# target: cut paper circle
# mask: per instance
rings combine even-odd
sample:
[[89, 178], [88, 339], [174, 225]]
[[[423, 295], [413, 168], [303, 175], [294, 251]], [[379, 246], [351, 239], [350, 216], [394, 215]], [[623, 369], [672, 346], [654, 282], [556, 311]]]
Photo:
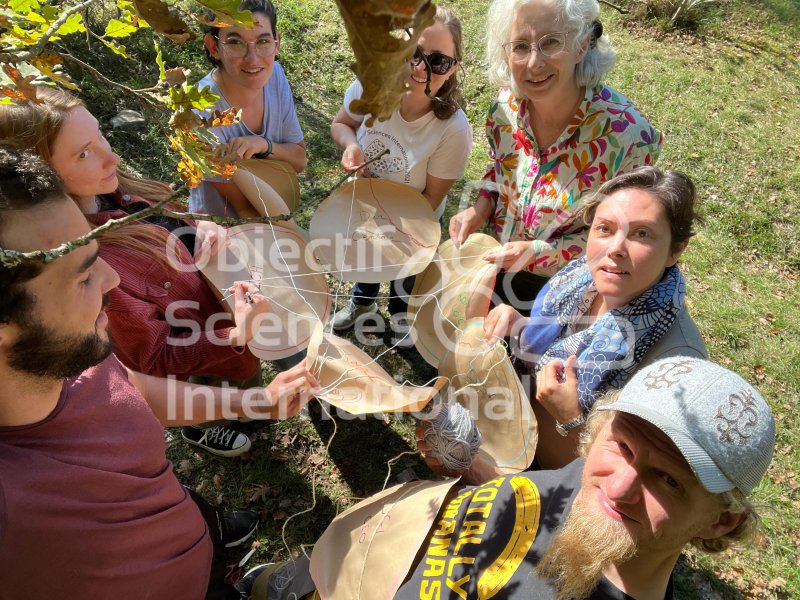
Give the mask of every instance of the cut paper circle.
[[[231, 179], [261, 216], [289, 215], [298, 208], [300, 199], [299, 183], [296, 172], [289, 164], [281, 161], [258, 159], [238, 161], [236, 170]], [[300, 230], [294, 220], [277, 222], [280, 225], [291, 229]]]
[[311, 219], [310, 232], [315, 254], [329, 272], [343, 281], [378, 283], [417, 274], [426, 268], [435, 254], [441, 235], [441, 227], [430, 204], [422, 194], [406, 185], [382, 179], [364, 178], [349, 182], [340, 187], [321, 203]]
[[367, 498], [336, 517], [315, 544], [310, 563], [310, 573], [322, 600], [347, 598], [353, 600], [373, 600], [377, 598], [392, 598], [403, 582], [426, 535], [432, 526], [451, 489], [460, 481], [457, 477], [443, 481], [417, 481], [399, 485]]
[[422, 357], [433, 367], [438, 367], [445, 354], [450, 350], [459, 328], [469, 319], [486, 316], [489, 310], [493, 290], [499, 267], [495, 264], [484, 261], [482, 257], [500, 246], [499, 242], [490, 236], [478, 233], [471, 235], [457, 248], [451, 239], [440, 245], [433, 262], [416, 278], [409, 304], [409, 321], [413, 323], [416, 334], [415, 346]]
[[[248, 159], [236, 162], [237, 169], [232, 178], [249, 199], [252, 198], [238, 182], [236, 173], [240, 170], [255, 175], [260, 181], [269, 186], [274, 194], [281, 199], [290, 212], [296, 211], [300, 204], [300, 188], [297, 173], [289, 163], [277, 160], [255, 159]], [[257, 193], [251, 196], [258, 199]]]
[[430, 387], [421, 387], [399, 384], [369, 356], [350, 342], [324, 331], [324, 325], [319, 322], [308, 347], [307, 365], [323, 389], [318, 398], [352, 414], [365, 414], [381, 412], [416, 412], [423, 409], [447, 382], [444, 378], [437, 378]]
[[275, 226], [256, 224], [248, 224], [229, 228], [228, 233], [229, 245], [202, 267], [201, 272], [216, 291], [220, 292], [232, 312], [235, 299], [224, 291], [238, 281], [253, 281], [270, 301], [270, 310], [263, 318], [263, 323], [253, 340], [247, 345], [253, 354], [265, 360], [275, 360], [291, 356], [307, 347], [317, 322], [327, 317], [331, 300], [328, 285], [305, 240], [298, 232]]
[[465, 323], [456, 339], [453, 351], [445, 355], [439, 368], [439, 375], [449, 378], [450, 383], [444, 395], [451, 401], [456, 401], [469, 410], [477, 424], [482, 436], [482, 441], [478, 456], [506, 473], [514, 473], [528, 468], [534, 458], [538, 437], [537, 422], [528, 398], [503, 344], [490, 342], [485, 338], [483, 318], [476, 318]]

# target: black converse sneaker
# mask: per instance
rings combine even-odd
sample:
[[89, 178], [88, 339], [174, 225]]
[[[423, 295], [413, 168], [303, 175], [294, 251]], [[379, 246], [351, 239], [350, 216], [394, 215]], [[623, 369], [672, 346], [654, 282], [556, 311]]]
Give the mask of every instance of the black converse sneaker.
[[226, 457], [234, 457], [240, 455], [249, 450], [251, 443], [248, 436], [228, 426], [221, 425], [208, 428], [200, 428], [193, 426], [183, 426], [181, 433], [183, 439], [190, 443], [201, 447], [213, 454]]

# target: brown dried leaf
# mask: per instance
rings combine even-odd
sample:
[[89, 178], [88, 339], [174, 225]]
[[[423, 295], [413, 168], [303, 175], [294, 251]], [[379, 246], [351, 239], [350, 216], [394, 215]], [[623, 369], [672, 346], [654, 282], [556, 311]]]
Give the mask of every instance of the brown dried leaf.
[[202, 119], [203, 126], [208, 128], [225, 126], [237, 123], [241, 120], [241, 110], [233, 107], [224, 111], [214, 110], [209, 117]]
[[198, 127], [203, 126], [203, 119], [190, 110], [181, 110], [174, 113], [170, 119], [169, 124], [170, 127], [176, 130], [190, 131]]
[[322, 464], [325, 460], [325, 455], [319, 452], [314, 452], [308, 457], [308, 461], [312, 464], [316, 466]]
[[15, 87], [15, 91], [8, 88], [3, 88], [5, 95], [15, 98], [22, 99], [27, 99], [37, 104], [41, 104], [43, 102], [37, 99], [37, 88], [31, 83], [36, 77], [32, 75], [24, 77], [18, 69], [8, 64], [4, 64], [3, 70], [7, 76], [11, 79]]
[[213, 483], [215, 487], [218, 491], [222, 489], [222, 479], [220, 475], [216, 473], [213, 477]]
[[132, 0], [138, 16], [145, 20], [155, 31], [164, 35], [177, 43], [183, 43], [194, 38], [194, 34], [180, 18], [173, 14], [168, 5], [160, 0]]
[[786, 586], [786, 580], [782, 577], [777, 577], [771, 581], [767, 584], [767, 588], [772, 590], [776, 590]]
[[187, 81], [187, 75], [186, 70], [182, 67], [178, 67], [174, 68], [165, 70], [165, 80], [170, 86], [174, 86], [181, 85]]
[[26, 99], [25, 95], [14, 88], [4, 86], [0, 88], [0, 94], [4, 97], [8, 97], [17, 100], [24, 100]]
[[246, 500], [248, 503], [252, 503], [264, 500], [269, 492], [271, 488], [267, 485], [262, 485], [250, 489], [246, 494]]
[[[405, 80], [410, 72], [409, 62], [416, 48], [418, 39], [424, 29], [433, 23], [435, 7], [430, 1], [424, 0], [336, 0], [357, 62], [351, 68], [363, 86], [362, 98], [351, 103], [348, 109], [357, 114], [370, 115], [366, 123], [369, 127], [375, 119], [387, 120], [399, 106], [400, 99], [406, 88]], [[410, 31], [411, 35], [407, 40], [393, 34], [404, 30]]]

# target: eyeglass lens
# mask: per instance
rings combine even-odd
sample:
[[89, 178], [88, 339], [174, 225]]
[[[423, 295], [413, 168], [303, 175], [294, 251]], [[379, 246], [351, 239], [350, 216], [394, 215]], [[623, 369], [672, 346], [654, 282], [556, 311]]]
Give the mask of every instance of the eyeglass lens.
[[546, 56], [553, 56], [564, 50], [566, 43], [566, 39], [567, 33], [559, 33], [547, 34], [535, 42], [531, 42], [524, 40], [516, 40], [503, 45], [514, 60], [527, 60], [532, 52], [535, 51]]

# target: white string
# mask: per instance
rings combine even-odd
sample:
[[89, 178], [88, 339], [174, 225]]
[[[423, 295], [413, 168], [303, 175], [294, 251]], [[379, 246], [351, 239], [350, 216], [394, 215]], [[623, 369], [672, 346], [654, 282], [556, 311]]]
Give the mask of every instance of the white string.
[[[287, 262], [279, 244], [278, 245], [279, 256], [282, 261], [288, 275], [291, 283], [295, 290], [297, 290], [297, 288], [293, 278], [293, 274]], [[252, 179], [258, 193], [258, 198], [267, 216], [270, 217], [269, 211], [262, 197], [256, 181], [258, 179], [255, 174], [245, 170], [245, 171]], [[313, 307], [303, 295], [298, 293], [306, 305], [310, 308], [312, 312], [318, 319], [323, 320]], [[277, 241], [277, 237], [274, 225], [272, 221], [268, 221], [269, 228], [273, 236], [273, 239]]]
[[[427, 297], [425, 301], [420, 303], [420, 308], [429, 302], [431, 297], [436, 304], [442, 318], [458, 332], [464, 333], [457, 325], [444, 315], [438, 294], [445, 292], [450, 287], [463, 282], [464, 276], [455, 278], [450, 282], [441, 288], [435, 293], [432, 292], [426, 295]], [[395, 298], [399, 298], [402, 296], [387, 294], [379, 297], [388, 299]], [[305, 316], [300, 313], [292, 311], [286, 307], [283, 307], [296, 316]], [[419, 312], [417, 312], [412, 323], [412, 327], [416, 322]], [[266, 278], [252, 279], [254, 283], [262, 281]], [[311, 291], [311, 293], [325, 293], [323, 292]], [[295, 286], [295, 290], [303, 291]], [[390, 350], [396, 346], [389, 347]], [[445, 260], [455, 260], [453, 259], [442, 259]]]
[[[289, 556], [293, 553], [286, 539], [286, 529], [289, 522], [302, 515], [313, 511], [317, 504], [316, 491], [316, 472], [319, 467], [315, 467], [312, 472], [312, 506], [289, 516], [283, 525], [281, 532], [282, 542]], [[291, 286], [320, 322], [325, 322], [303, 294], [314, 294], [325, 293], [314, 290], [306, 290], [298, 287], [293, 274], [279, 245], [278, 249], [281, 260], [288, 273]], [[438, 290], [437, 294], [429, 293], [425, 301], [420, 303], [420, 308], [432, 299], [436, 304], [439, 313], [456, 332], [463, 335], [463, 330], [444, 315], [438, 294], [441, 294], [451, 286], [462, 282], [464, 277], [456, 277], [449, 283]], [[334, 276], [338, 273], [337, 279], [341, 282], [341, 275], [347, 272], [364, 271], [355, 269], [348, 271], [344, 269], [345, 253], [343, 252], [339, 271], [323, 271], [310, 274], [297, 274], [298, 278], [321, 274]], [[345, 377], [352, 370], [349, 369], [323, 391], [321, 396], [348, 381], [357, 379], [357, 377]], [[326, 406], [321, 403], [322, 408], [333, 423], [334, 429], [325, 447], [326, 456], [330, 456], [330, 448], [337, 431], [337, 426]], [[362, 366], [364, 368], [377, 364], [378, 360], [400, 344], [400, 340], [388, 347]], [[454, 395], [469, 387], [478, 387], [484, 385], [493, 369], [502, 363], [502, 359], [491, 366], [483, 382], [468, 384], [456, 390]], [[391, 465], [404, 455], [416, 454], [416, 452], [405, 451], [387, 462], [388, 472], [382, 489], [385, 489], [391, 474]], [[355, 186], [353, 186], [348, 218], [347, 232], [351, 229], [355, 201]], [[341, 284], [337, 282], [334, 297], [332, 320], [336, 316], [338, 301], [341, 294]], [[427, 264], [452, 262], [463, 259], [459, 256], [447, 259], [441, 258], [425, 261]], [[285, 277], [274, 276], [250, 280], [261, 288], [262, 282], [278, 279], [285, 280]], [[406, 379], [400, 384], [400, 388], [410, 385], [416, 387], [427, 387], [439, 378], [435, 377], [422, 386], [417, 386]], [[300, 316], [302, 315], [270, 298], [274, 302], [289, 313]], [[423, 261], [416, 261], [412, 263], [407, 262], [395, 265], [384, 265], [380, 268], [404, 266], [410, 264], [418, 264]], [[321, 357], [320, 367], [329, 359], [327, 347]], [[259, 200], [268, 216], [269, 212], [259, 190]], [[410, 326], [413, 330], [419, 314], [417, 310]], [[494, 349], [497, 344], [494, 344], [478, 355], [484, 355]], [[269, 226], [275, 240], [277, 239], [273, 223], [269, 221]], [[446, 378], [451, 384], [458, 375]], [[470, 362], [471, 366], [478, 357], [477, 354]], [[256, 175], [249, 173], [255, 183]], [[389, 294], [389, 298], [400, 297]]]
[[[345, 231], [349, 234], [351, 226], [354, 207], [356, 196], [356, 187], [353, 183], [349, 210], [347, 227]], [[330, 317], [331, 324], [335, 320], [338, 309], [339, 298], [341, 289], [341, 285], [337, 285], [332, 304], [333, 306], [333, 311]], [[345, 246], [345, 251], [341, 253], [341, 259], [338, 281], [342, 280], [341, 274], [345, 272], [344, 268], [345, 264], [346, 248]], [[324, 353], [320, 369], [327, 359], [327, 354]], [[349, 244], [349, 236], [346, 242], [346, 244]]]
[[[430, 264], [451, 262], [460, 260], [464, 257], [455, 257], [453, 258], [447, 258], [433, 259], [425, 261], [417, 261], [394, 264], [378, 265], [372, 269], [376, 272], [384, 268], [405, 266], [411, 264]], [[335, 276], [340, 273], [344, 273], [361, 272], [365, 273], [370, 272], [366, 269], [354, 269], [350, 270], [329, 270], [331, 271], [322, 270], [310, 273], [297, 274], [293, 276], [297, 278], [304, 277], [313, 277], [319, 274]], [[281, 276], [273, 276], [271, 277], [265, 277], [258, 279], [253, 279], [253, 281], [265, 281], [277, 279], [285, 279]], [[487, 262], [485, 266], [492, 264]]]
[[[312, 503], [310, 507], [289, 516], [284, 523], [281, 530], [281, 538], [288, 555], [291, 559], [292, 551], [287, 542], [285, 534], [288, 523], [301, 515], [311, 512], [315, 509], [317, 503], [316, 492], [316, 475], [317, 471], [323, 463], [318, 464], [320, 465], [315, 465], [312, 470], [311, 488], [312, 490]], [[326, 458], [330, 458], [330, 448], [338, 430], [336, 422], [332, 417], [326, 406], [320, 402], [321, 409], [325, 411], [326, 415], [333, 425], [333, 430], [329, 439], [325, 447]]]

